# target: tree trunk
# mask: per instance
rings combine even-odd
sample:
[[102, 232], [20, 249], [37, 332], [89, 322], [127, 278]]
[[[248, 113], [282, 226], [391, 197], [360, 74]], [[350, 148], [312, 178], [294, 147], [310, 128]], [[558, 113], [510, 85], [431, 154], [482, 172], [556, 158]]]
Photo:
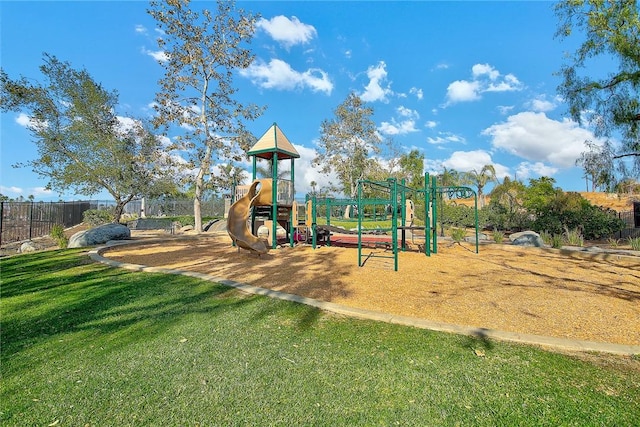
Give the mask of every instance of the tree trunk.
[[125, 206], [128, 201], [116, 200], [116, 205], [114, 209], [114, 218], [113, 222], [115, 223], [119, 223]]
[[194, 209], [194, 230], [197, 234], [202, 233], [202, 222], [201, 203], [203, 183], [203, 174], [201, 170], [196, 178], [195, 186]]

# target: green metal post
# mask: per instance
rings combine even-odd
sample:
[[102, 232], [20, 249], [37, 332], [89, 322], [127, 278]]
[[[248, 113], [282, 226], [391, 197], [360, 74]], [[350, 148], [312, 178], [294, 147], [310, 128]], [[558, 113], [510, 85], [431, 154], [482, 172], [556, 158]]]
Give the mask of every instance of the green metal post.
[[357, 198], [358, 212], [358, 263], [359, 267], [362, 267], [362, 217], [363, 209], [360, 208], [361, 204], [362, 196], [362, 183], [360, 180], [358, 183], [358, 194]]
[[[326, 222], [328, 226], [330, 225], [331, 207], [331, 202], [329, 198], [325, 198], [325, 204], [326, 218]], [[327, 246], [331, 247], [330, 231], [327, 240]]]
[[[291, 201], [291, 206], [289, 211], [290, 215], [289, 224], [289, 229], [290, 247], [294, 247], [294, 237], [295, 229], [294, 225], [293, 206], [296, 203], [295, 198], [295, 190], [294, 159], [292, 156], [290, 160], [291, 165], [290, 169], [291, 169], [292, 194], [293, 199]], [[297, 218], [295, 218], [295, 222], [297, 222]]]
[[437, 195], [437, 181], [435, 175], [432, 179], [432, 193], [431, 195], [433, 199], [432, 204], [432, 214], [433, 244], [432, 251], [435, 255], [437, 252]]
[[430, 246], [431, 238], [430, 234], [431, 232], [431, 228], [429, 212], [429, 205], [432, 201], [430, 195], [429, 182], [429, 175], [427, 172], [425, 175], [424, 187], [425, 207], [425, 255], [430, 256], [431, 250]]
[[317, 213], [316, 209], [317, 201], [315, 194], [312, 197], [312, 202], [311, 206], [312, 212], [312, 216], [311, 214], [312, 220], [311, 228], [312, 234], [312, 245], [313, 249], [316, 249], [317, 239]]
[[278, 222], [277, 220], [278, 216], [277, 193], [277, 188], [278, 182], [277, 178], [278, 174], [277, 170], [278, 156], [277, 152], [274, 152], [272, 159], [272, 224], [272, 249], [275, 249], [277, 246], [277, 230]]
[[402, 251], [404, 252], [406, 249], [406, 231], [404, 227], [406, 226], [406, 202], [405, 181], [404, 177], [401, 181], [402, 188], [401, 191], [401, 213], [402, 211], [401, 219], [402, 233], [401, 231], [402, 241]]
[[392, 224], [392, 248], [394, 255], [394, 271], [398, 271], [398, 260], [397, 229], [397, 210], [398, 206], [397, 193], [397, 182], [395, 178], [392, 181], [392, 198], [394, 205]]
[[257, 176], [257, 156], [252, 156], [253, 160], [252, 178], [252, 182], [255, 181], [255, 180]]
[[477, 195], [474, 190], [474, 203], [475, 223], [475, 230], [476, 254], [480, 253], [479, 252], [479, 244], [478, 240], [479, 236], [478, 227], [479, 229], [478, 212], [478, 200]]

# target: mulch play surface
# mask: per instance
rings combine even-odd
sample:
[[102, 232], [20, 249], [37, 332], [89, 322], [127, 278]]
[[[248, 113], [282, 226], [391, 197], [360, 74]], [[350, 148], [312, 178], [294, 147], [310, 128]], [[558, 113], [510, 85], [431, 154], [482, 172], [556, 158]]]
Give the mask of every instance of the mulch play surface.
[[[393, 259], [371, 257], [363, 267], [358, 267], [357, 249], [341, 247], [320, 247], [314, 250], [309, 246], [284, 247], [260, 256], [233, 248], [226, 232], [187, 237], [166, 236], [161, 240], [141, 240], [139, 244], [112, 247], [103, 253], [106, 258], [122, 262], [200, 272], [253, 285], [349, 306], [441, 322], [515, 332], [619, 344], [640, 345], [640, 257], [573, 252], [492, 244], [480, 246], [480, 254], [475, 254], [473, 244], [439, 244], [438, 253], [429, 257], [417, 252], [404, 252], [399, 255], [399, 272], [393, 270]], [[384, 255], [385, 248], [372, 248], [363, 251]]]

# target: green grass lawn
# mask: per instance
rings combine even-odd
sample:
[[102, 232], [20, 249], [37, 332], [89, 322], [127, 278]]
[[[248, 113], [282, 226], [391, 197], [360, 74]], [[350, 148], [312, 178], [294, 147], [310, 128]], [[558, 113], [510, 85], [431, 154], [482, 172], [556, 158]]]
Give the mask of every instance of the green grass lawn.
[[638, 359], [592, 356], [587, 360], [551, 353], [527, 346], [495, 342], [382, 323], [342, 318], [299, 304], [244, 294], [218, 284], [181, 276], [129, 272], [93, 263], [79, 249], [21, 255], [1, 260], [1, 364], [0, 425], [5, 426], [170, 426], [223, 425], [284, 426], [389, 425], [550, 426], [633, 426], [640, 420], [640, 372]]

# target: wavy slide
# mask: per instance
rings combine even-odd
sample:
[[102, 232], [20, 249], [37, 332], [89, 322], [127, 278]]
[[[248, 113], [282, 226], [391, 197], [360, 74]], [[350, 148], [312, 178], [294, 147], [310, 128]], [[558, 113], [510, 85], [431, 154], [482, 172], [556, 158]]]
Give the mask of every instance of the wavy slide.
[[241, 248], [263, 254], [267, 253], [270, 249], [268, 241], [252, 234], [247, 223], [251, 210], [252, 206], [260, 206], [271, 205], [272, 189], [272, 184], [271, 180], [257, 180], [252, 183], [247, 194], [235, 202], [230, 208], [227, 221], [227, 230], [229, 235], [235, 244]]

